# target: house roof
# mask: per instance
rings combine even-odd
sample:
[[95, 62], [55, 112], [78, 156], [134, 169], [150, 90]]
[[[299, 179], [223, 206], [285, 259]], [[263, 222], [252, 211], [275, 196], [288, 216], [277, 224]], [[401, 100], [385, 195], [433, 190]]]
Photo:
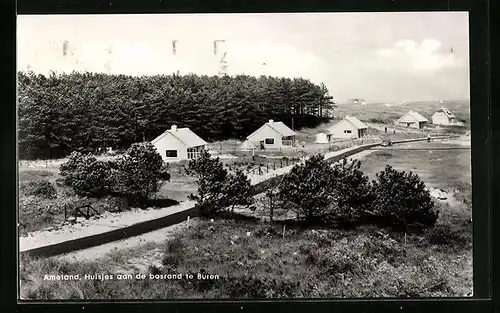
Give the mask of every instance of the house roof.
[[442, 108], [438, 110], [437, 113], [441, 113], [441, 112], [445, 114], [448, 118], [455, 118], [455, 116], [449, 109], [445, 108]]
[[[345, 116], [343, 120], [347, 121], [348, 122], [353, 125], [356, 129], [364, 129], [368, 128], [366, 124], [365, 124], [355, 117], [351, 116]], [[330, 132], [332, 131], [330, 130], [338, 126], [342, 121], [337, 123], [330, 128], [329, 132]]]
[[269, 126], [283, 137], [294, 136], [296, 135], [296, 133], [282, 122], [277, 122], [270, 120], [270, 121], [261, 126], [261, 127], [248, 136], [247, 135], [247, 139], [251, 137], [257, 133], [262, 129], [267, 126]]
[[361, 129], [368, 128], [368, 126], [362, 122], [357, 118], [353, 116], [345, 116], [345, 118], [344, 119], [348, 121], [356, 127], [356, 128]]
[[196, 147], [198, 146], [207, 145], [207, 142], [193, 132], [188, 128], [177, 128], [176, 130], [168, 129], [163, 133], [153, 140], [151, 143], [155, 143], [161, 139], [168, 134], [170, 134], [177, 139], [182, 143], [188, 148]]
[[426, 122], [428, 121], [427, 119], [418, 113], [413, 111], [410, 111], [407, 113], [399, 119], [398, 118], [397, 122], [404, 123]]

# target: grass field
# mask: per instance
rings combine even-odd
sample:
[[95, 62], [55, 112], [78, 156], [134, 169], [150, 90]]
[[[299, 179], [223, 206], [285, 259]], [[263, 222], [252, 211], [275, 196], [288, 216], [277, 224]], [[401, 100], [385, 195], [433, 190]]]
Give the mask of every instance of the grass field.
[[[460, 200], [470, 200], [470, 151], [464, 150], [405, 151], [388, 150], [375, 152], [363, 159], [362, 170], [372, 177], [388, 163], [398, 169], [412, 170], [420, 175], [429, 187], [442, 188], [452, 192], [457, 202], [436, 202], [441, 215], [436, 226], [420, 234], [403, 234], [373, 226], [362, 226], [352, 230], [284, 227], [251, 220], [201, 220], [188, 229], [184, 229], [162, 244], [150, 243], [137, 248], [112, 252], [99, 260], [74, 262], [58, 259], [24, 259], [21, 271], [21, 293], [24, 298], [41, 299], [157, 299], [180, 298], [269, 298], [292, 297], [420, 297], [464, 296], [472, 293], [472, 225], [470, 221], [470, 207]], [[139, 273], [125, 265], [130, 261], [142, 257], [142, 262], [151, 265], [147, 270], [143, 268], [144, 274], [194, 274], [193, 279], [186, 278], [169, 280], [141, 279], [118, 280], [116, 274]], [[78, 274], [97, 273], [114, 275], [114, 280], [43, 281], [44, 274]], [[404, 147], [437, 147], [435, 143], [412, 143]], [[218, 276], [205, 279], [197, 279], [197, 273]]]

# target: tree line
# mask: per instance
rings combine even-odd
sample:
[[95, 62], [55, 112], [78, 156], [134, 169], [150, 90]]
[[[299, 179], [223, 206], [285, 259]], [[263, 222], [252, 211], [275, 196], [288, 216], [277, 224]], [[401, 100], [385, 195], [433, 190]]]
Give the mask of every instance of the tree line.
[[166, 75], [144, 76], [139, 77], [98, 73], [51, 74], [47, 76], [30, 72], [20, 72], [18, 76], [18, 126], [19, 158], [24, 159], [51, 158], [63, 157], [78, 149], [88, 152], [107, 147], [125, 149], [135, 142], [150, 141], [174, 124], [180, 127], [188, 127], [207, 141], [223, 140], [230, 138], [243, 139], [269, 119], [279, 120], [296, 129], [303, 127], [313, 127], [328, 118], [333, 106], [333, 100], [324, 84], [317, 85], [306, 79], [300, 78], [256, 77], [244, 75], [232, 76]]

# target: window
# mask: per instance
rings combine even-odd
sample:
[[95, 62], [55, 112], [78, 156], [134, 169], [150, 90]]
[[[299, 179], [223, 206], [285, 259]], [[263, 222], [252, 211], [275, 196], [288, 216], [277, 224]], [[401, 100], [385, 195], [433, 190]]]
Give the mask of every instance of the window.
[[177, 150], [166, 150], [166, 157], [172, 158], [176, 158], [177, 156]]
[[351, 130], [344, 130], [345, 135], [346, 134], [350, 134], [351, 132]]
[[273, 145], [274, 143], [274, 138], [266, 138], [265, 140], [265, 144], [269, 145]]
[[188, 148], [187, 151], [188, 159], [194, 159], [198, 158], [202, 149], [203, 148], [194, 147], [196, 148]]

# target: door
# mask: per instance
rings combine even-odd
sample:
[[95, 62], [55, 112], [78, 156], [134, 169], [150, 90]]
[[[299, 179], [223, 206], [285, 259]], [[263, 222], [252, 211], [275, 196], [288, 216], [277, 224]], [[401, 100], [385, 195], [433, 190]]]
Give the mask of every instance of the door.
[[261, 150], [265, 150], [265, 148], [264, 141], [260, 141], [260, 148]]

